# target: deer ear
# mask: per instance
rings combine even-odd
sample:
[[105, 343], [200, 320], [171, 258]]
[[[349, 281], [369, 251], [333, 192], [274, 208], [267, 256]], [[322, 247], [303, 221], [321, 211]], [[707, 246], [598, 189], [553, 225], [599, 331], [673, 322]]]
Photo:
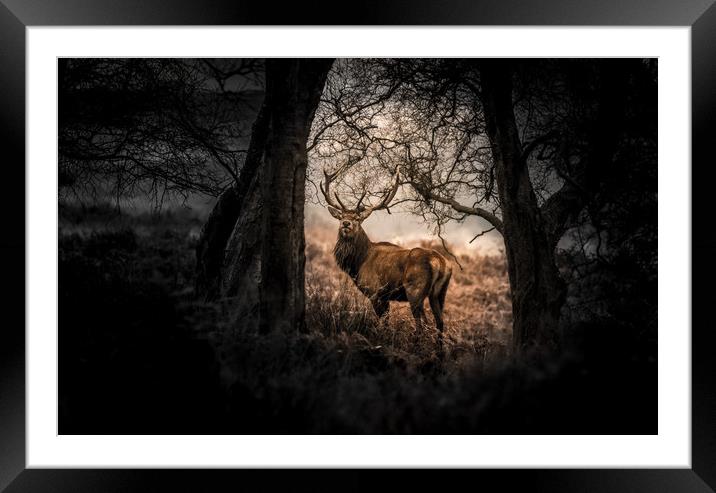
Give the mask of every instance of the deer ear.
[[327, 207], [331, 215], [335, 218], [340, 220], [341, 218], [341, 211], [329, 205]]

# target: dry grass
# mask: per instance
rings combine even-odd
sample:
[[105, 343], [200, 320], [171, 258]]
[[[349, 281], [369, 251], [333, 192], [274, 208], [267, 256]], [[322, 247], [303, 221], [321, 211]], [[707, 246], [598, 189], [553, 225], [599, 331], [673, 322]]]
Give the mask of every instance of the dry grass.
[[[60, 428], [62, 433], [270, 434], [275, 433], [576, 433], [652, 431], [643, 410], [652, 405], [648, 384], [652, 369], [637, 365], [624, 344], [627, 327], [593, 323], [589, 348], [594, 356], [582, 363], [562, 358], [533, 363], [515, 360], [507, 355], [511, 318], [504, 257], [461, 254], [446, 299], [446, 359], [437, 359], [434, 328], [416, 333], [406, 303], [393, 303], [389, 316], [378, 322], [367, 301], [336, 266], [331, 253], [335, 238], [334, 229], [307, 228], [306, 302], [307, 334], [257, 334], [245, 329], [232, 315], [232, 299], [210, 304], [197, 301], [192, 292], [197, 219], [170, 213], [161, 217], [116, 215], [107, 209], [73, 214], [66, 210], [61, 219], [59, 268]], [[598, 421], [583, 418], [587, 414], [600, 417]], [[630, 403], [615, 407], [611, 402]]]
[[[435, 357], [436, 339], [437, 333], [433, 325], [417, 332], [407, 302], [392, 302], [389, 314], [381, 320], [377, 319], [368, 301], [357, 289], [352, 282], [336, 265], [332, 252], [335, 241], [335, 231], [314, 226], [307, 230], [306, 267], [307, 324], [310, 331], [329, 338], [337, 338], [349, 346], [357, 344], [366, 348], [377, 348], [418, 366]], [[505, 257], [462, 254], [460, 258], [461, 269], [455, 263], [445, 306], [445, 339], [446, 363], [452, 367], [504, 358], [511, 332], [511, 309]], [[417, 246], [442, 250], [438, 243], [423, 242]], [[431, 314], [426, 302], [426, 313]]]
[[521, 387], [490, 380], [511, 360], [507, 355], [511, 318], [505, 259], [497, 256], [463, 255], [460, 260], [463, 270], [456, 266], [446, 300], [445, 358], [441, 361], [436, 354], [436, 329], [432, 326], [417, 333], [407, 303], [393, 302], [388, 315], [379, 321], [367, 300], [337, 267], [332, 254], [336, 231], [310, 226], [306, 233], [306, 312], [307, 334], [278, 334], [258, 335], [223, 322], [231, 318], [230, 303], [223, 306], [224, 315], [219, 315], [206, 330], [200, 328], [206, 321], [196, 323], [195, 330], [209, 331], [229, 397], [227, 429], [234, 433], [413, 433], [484, 431], [479, 415], [499, 405], [506, 392], [511, 395]]

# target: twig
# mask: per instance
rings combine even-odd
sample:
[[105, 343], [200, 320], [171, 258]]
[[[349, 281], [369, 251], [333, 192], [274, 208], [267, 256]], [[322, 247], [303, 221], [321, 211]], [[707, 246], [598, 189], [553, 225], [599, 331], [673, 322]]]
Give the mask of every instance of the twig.
[[490, 228], [479, 233], [469, 241], [470, 244], [474, 242], [477, 238], [482, 236], [491, 231], [496, 229], [494, 226]]

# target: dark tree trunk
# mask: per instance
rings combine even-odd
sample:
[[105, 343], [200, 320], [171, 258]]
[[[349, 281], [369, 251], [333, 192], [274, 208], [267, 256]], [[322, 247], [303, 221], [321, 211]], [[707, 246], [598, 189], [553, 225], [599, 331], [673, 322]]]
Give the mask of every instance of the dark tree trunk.
[[242, 205], [241, 211], [225, 248], [224, 261], [220, 271], [219, 288], [222, 297], [234, 298], [233, 308], [234, 320], [242, 329], [253, 330], [257, 327], [258, 319], [259, 290], [261, 271], [261, 229], [263, 198], [260, 185], [262, 171], [260, 169], [256, 174]]
[[236, 322], [246, 329], [258, 327], [264, 332], [275, 329], [287, 331], [303, 329], [304, 307], [304, 197], [307, 160], [306, 142], [332, 60], [314, 59], [275, 59], [266, 63], [266, 92], [265, 101], [254, 125], [247, 158], [236, 185], [222, 195], [203, 229], [197, 251], [197, 290], [208, 300], [220, 297], [236, 298]]
[[235, 295], [238, 285], [233, 275], [229, 280], [224, 273], [249, 270], [249, 256], [236, 254], [236, 249], [242, 249], [241, 242], [233, 241], [233, 248], [227, 245], [235, 234], [237, 223], [250, 222], [257, 206], [260, 202], [257, 175], [262, 163], [268, 128], [268, 113], [266, 109], [267, 101], [265, 100], [252, 127], [252, 134], [246, 159], [240, 173], [238, 182], [222, 194], [203, 227], [196, 249], [197, 269], [196, 290], [199, 297], [211, 301], [219, 297]]
[[198, 297], [208, 301], [216, 299], [219, 295], [220, 270], [224, 259], [224, 251], [226, 242], [230, 235], [239, 213], [241, 203], [235, 185], [222, 193], [202, 229], [196, 249], [196, 292]]
[[503, 217], [503, 231], [508, 263], [508, 271], [511, 288], [513, 317], [513, 347], [517, 352], [533, 347], [547, 348], [556, 346], [559, 342], [559, 317], [565, 298], [565, 287], [556, 267], [554, 245], [542, 217], [532, 185], [517, 128], [513, 108], [511, 74], [508, 61], [489, 61], [481, 64], [482, 101], [487, 122], [487, 131], [491, 144]]
[[267, 61], [267, 94], [270, 99], [270, 126], [266, 149], [261, 189], [263, 197], [261, 232], [261, 269], [259, 327], [262, 332], [272, 330], [291, 331], [304, 329], [304, 277], [305, 257], [304, 220], [305, 184], [307, 160], [306, 142], [315, 111], [332, 61], [316, 59], [293, 60], [289, 59], [276, 59]]

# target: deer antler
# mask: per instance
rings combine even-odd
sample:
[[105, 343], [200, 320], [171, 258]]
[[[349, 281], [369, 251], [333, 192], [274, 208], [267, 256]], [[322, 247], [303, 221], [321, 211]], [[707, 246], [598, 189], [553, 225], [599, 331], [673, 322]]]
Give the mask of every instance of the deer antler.
[[362, 203], [367, 194], [367, 190], [364, 190], [355, 207], [351, 209], [345, 206], [336, 192], [331, 195], [330, 186], [334, 179], [345, 169], [345, 165], [333, 173], [328, 173], [325, 169], [323, 170], [325, 182], [320, 182], [319, 187], [328, 205], [343, 212], [351, 211], [360, 213], [366, 219], [373, 211], [385, 209], [390, 213], [389, 206], [396, 194], [400, 183], [400, 167], [396, 167], [394, 178], [394, 182], [391, 188], [377, 205], [373, 206], [363, 206]]
[[359, 209], [364, 219], [368, 217], [373, 212], [378, 210], [385, 209], [390, 213], [389, 206], [396, 194], [400, 184], [400, 167], [397, 165], [393, 180], [394, 182], [390, 190], [386, 193], [381, 201], [374, 206], [370, 206]]
[[319, 187], [328, 205], [336, 209], [340, 210], [344, 212], [348, 210], [342, 203], [336, 193], [334, 193], [335, 198], [337, 202], [332, 199], [330, 193], [330, 185], [335, 178], [342, 172], [343, 168], [339, 168], [337, 171], [330, 175], [325, 169], [323, 170], [325, 182], [325, 189], [323, 182], [319, 182]]

